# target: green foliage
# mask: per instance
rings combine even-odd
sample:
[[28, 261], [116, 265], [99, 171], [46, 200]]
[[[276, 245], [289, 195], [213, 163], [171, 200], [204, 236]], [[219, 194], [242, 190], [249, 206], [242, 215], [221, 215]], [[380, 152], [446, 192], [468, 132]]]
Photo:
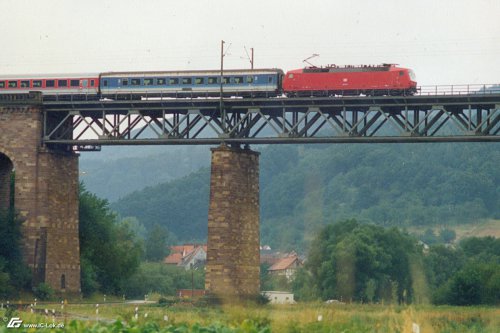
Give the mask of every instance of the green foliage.
[[418, 254], [415, 240], [394, 228], [386, 229], [377, 226], [360, 224], [354, 220], [349, 220], [329, 225], [323, 228], [311, 246], [309, 258], [306, 264], [312, 275], [312, 280], [322, 299], [334, 299], [364, 301], [371, 299], [376, 301], [383, 300], [391, 302], [410, 302], [412, 297], [412, 281], [410, 271], [410, 258]]
[[29, 288], [31, 281], [31, 272], [27, 266], [22, 262], [21, 247], [21, 222], [17, 215], [11, 210], [7, 211], [0, 211], [0, 297], [10, 297], [16, 295], [20, 290]]
[[[205, 146], [191, 146], [187, 148], [183, 146], [143, 146], [139, 149], [133, 149], [129, 147], [103, 146], [103, 151], [99, 154], [83, 154], [80, 158], [80, 169], [85, 173], [80, 177], [88, 190], [100, 197], [115, 201], [133, 192], [148, 186], [154, 186], [160, 183], [167, 182], [183, 177], [201, 168], [209, 165], [210, 157], [210, 150]], [[147, 136], [148, 128], [142, 134]], [[149, 135], [156, 135], [151, 130]]]
[[448, 281], [438, 292], [439, 297], [436, 303], [445, 303], [455, 305], [472, 305], [487, 304], [496, 305], [500, 304], [500, 283], [498, 282], [500, 277], [500, 264], [469, 263], [461, 270], [452, 276]]
[[464, 253], [461, 249], [457, 250], [443, 245], [430, 246], [429, 252], [424, 258], [427, 271], [428, 281], [430, 285], [433, 289], [442, 285], [447, 282], [450, 278], [462, 268], [466, 260]]
[[463, 250], [466, 256], [470, 257], [474, 257], [476, 260], [480, 260], [484, 262], [495, 262], [500, 264], [500, 240], [490, 236], [485, 237], [471, 237], [465, 239], [460, 242], [460, 246]]
[[79, 213], [80, 225], [80, 246], [82, 277], [82, 292], [88, 294], [98, 289], [106, 293], [121, 293], [124, 287], [124, 281], [134, 273], [139, 265], [143, 249], [133, 233], [128, 229], [126, 225], [117, 223], [116, 215], [110, 210], [108, 202], [86, 191], [82, 184], [80, 192], [80, 209]]
[[33, 290], [34, 295], [39, 299], [43, 301], [46, 300], [50, 300], [54, 294], [54, 290], [47, 284], [45, 283], [41, 283], [37, 285], [39, 286], [34, 287]]
[[190, 289], [194, 286], [194, 289], [204, 289], [204, 270], [186, 270], [180, 267], [167, 265], [160, 263], [142, 263], [137, 271], [133, 275], [128, 278], [124, 284], [123, 292], [126, 294], [127, 298], [134, 297], [142, 297], [147, 294], [154, 292], [167, 296], [175, 296], [178, 289]]
[[441, 239], [444, 243], [449, 243], [453, 242], [456, 238], [456, 233], [453, 229], [443, 228], [442, 230], [441, 228], [439, 235]]
[[318, 290], [314, 286], [312, 275], [308, 270], [303, 267], [297, 268], [297, 270], [294, 278], [291, 283], [293, 294], [294, 292], [294, 299], [297, 301], [308, 301], [317, 300], [319, 297]]
[[[281, 250], [304, 250], [317, 232], [327, 223], [353, 218], [361, 222], [370, 222], [378, 225], [403, 227], [416, 225], [423, 226], [447, 225], [451, 229], [455, 224], [475, 222], [479, 219], [500, 217], [499, 177], [500, 145], [495, 143], [473, 143], [465, 144], [445, 144], [414, 145], [410, 144], [390, 145], [352, 145], [270, 146], [263, 148], [260, 159], [261, 221], [261, 241]], [[148, 230], [157, 224], [164, 226], [182, 242], [205, 239], [209, 192], [209, 169], [203, 169], [187, 177], [144, 189], [123, 197], [112, 206], [123, 216], [136, 216]], [[454, 237], [452, 233], [445, 232], [436, 237], [449, 241]]]
[[490, 237], [477, 238], [473, 237], [462, 240], [457, 249], [451, 247], [439, 246], [431, 247], [425, 259], [428, 279], [433, 295], [433, 302], [437, 304], [468, 305], [489, 304], [500, 305], [500, 240]]
[[169, 249], [167, 244], [167, 240], [169, 236], [168, 231], [163, 227], [156, 223], [149, 231], [145, 243], [145, 256], [146, 260], [153, 261], [161, 261], [169, 254]]
[[148, 187], [141, 191], [133, 193], [124, 197], [114, 204], [113, 208], [117, 210], [122, 216], [133, 216], [142, 222], [147, 229], [151, 230], [155, 224], [159, 225], [174, 233], [180, 240], [189, 241], [206, 239], [207, 233], [207, 228], [209, 195], [210, 169], [202, 169], [186, 177], [152, 187]]

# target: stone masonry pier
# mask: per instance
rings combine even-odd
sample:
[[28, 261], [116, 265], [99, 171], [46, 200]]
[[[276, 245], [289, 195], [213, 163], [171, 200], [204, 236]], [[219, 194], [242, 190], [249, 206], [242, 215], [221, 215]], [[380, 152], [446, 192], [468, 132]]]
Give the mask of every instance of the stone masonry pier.
[[208, 215], [208, 241], [206, 275], [205, 287], [210, 294], [223, 299], [243, 299], [257, 295], [260, 291], [259, 212], [259, 153], [248, 149], [234, 148], [223, 145], [212, 150], [209, 217]]
[[[80, 268], [78, 218], [78, 157], [75, 153], [52, 150], [42, 145], [43, 114], [40, 106], [0, 105], [0, 208], [4, 209], [15, 208], [23, 222], [22, 226], [23, 242], [23, 256], [25, 263], [33, 270], [33, 281], [35, 285], [42, 282], [48, 283], [57, 291], [80, 292]], [[15, 172], [15, 185], [13, 194], [10, 187], [10, 174]], [[9, 203], [12, 194], [14, 199], [14, 207]]]

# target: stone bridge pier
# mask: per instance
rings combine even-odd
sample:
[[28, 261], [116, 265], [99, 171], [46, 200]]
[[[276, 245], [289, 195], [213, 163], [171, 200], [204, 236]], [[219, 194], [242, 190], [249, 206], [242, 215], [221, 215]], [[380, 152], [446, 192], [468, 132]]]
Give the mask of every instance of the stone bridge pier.
[[[22, 245], [23, 259], [33, 272], [33, 284], [48, 283], [55, 291], [80, 292], [80, 264], [78, 222], [78, 157], [75, 153], [52, 150], [42, 145], [43, 114], [39, 106], [0, 106], [0, 209], [16, 209], [22, 222], [21, 230], [23, 237]], [[11, 175], [15, 175], [13, 188], [11, 184]]]
[[259, 154], [249, 149], [234, 148], [223, 145], [212, 150], [209, 216], [208, 217], [208, 236], [206, 278], [205, 287], [209, 294], [224, 299], [241, 300], [258, 295], [260, 291], [259, 193]]

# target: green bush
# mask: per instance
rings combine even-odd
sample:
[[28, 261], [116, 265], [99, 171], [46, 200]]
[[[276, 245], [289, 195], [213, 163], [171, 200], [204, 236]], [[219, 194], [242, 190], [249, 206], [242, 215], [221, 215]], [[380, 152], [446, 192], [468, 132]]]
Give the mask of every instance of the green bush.
[[54, 290], [48, 284], [44, 283], [40, 283], [39, 285], [33, 288], [34, 295], [39, 299], [42, 300], [47, 300], [51, 299], [54, 293]]

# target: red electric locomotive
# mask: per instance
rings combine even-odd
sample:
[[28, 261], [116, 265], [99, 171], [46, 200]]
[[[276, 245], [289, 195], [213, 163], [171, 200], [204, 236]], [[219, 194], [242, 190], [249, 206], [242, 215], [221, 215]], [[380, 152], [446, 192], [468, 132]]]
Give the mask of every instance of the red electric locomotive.
[[326, 67], [309, 67], [302, 69], [288, 71], [284, 77], [282, 85], [284, 93], [288, 96], [304, 96], [361, 95], [361, 94], [377, 96], [388, 95], [413, 95], [416, 91], [416, 79], [413, 70], [399, 67], [394, 64], [383, 64], [376, 66], [350, 66], [340, 67], [335, 65], [331, 65]]

